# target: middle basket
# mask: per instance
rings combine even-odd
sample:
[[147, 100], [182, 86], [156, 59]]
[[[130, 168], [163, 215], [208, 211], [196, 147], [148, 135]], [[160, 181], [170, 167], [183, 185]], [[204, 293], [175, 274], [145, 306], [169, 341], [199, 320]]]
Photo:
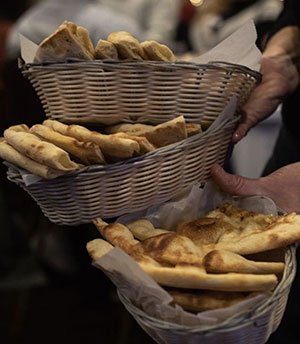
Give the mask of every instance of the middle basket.
[[29, 193], [36, 201], [45, 215], [52, 222], [62, 225], [76, 225], [91, 222], [95, 217], [110, 218], [145, 209], [155, 204], [167, 201], [196, 181], [204, 184], [209, 177], [212, 164], [217, 163], [223, 165], [229, 150], [233, 132], [239, 120], [239, 116], [232, 116], [223, 122], [210, 128], [202, 133], [190, 137], [182, 141], [157, 150], [140, 157], [109, 165], [97, 165], [50, 180], [42, 180], [26, 185], [19, 170], [8, 168], [8, 179], [16, 183]]

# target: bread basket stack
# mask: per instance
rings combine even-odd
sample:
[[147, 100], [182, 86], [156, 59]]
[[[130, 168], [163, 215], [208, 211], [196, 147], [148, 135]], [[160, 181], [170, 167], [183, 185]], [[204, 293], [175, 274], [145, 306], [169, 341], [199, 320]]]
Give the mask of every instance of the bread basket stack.
[[[67, 124], [77, 124], [98, 127], [120, 123], [141, 123], [159, 125], [182, 115], [188, 124], [201, 124], [205, 131], [182, 141], [157, 149], [152, 152], [120, 162], [103, 165], [95, 165], [48, 180], [42, 179], [29, 182], [19, 170], [8, 168], [8, 179], [16, 183], [29, 193], [39, 205], [45, 216], [55, 223], [61, 225], [76, 225], [90, 222], [94, 217], [111, 218], [150, 207], [155, 204], [167, 201], [196, 181], [204, 184], [209, 177], [211, 164], [218, 163], [223, 165], [230, 151], [231, 137], [240, 117], [240, 110], [261, 78], [260, 74], [242, 65], [220, 62], [201, 64], [179, 61], [129, 60], [87, 60], [67, 58], [63, 61], [20, 63], [20, 67], [24, 76], [30, 80], [39, 97], [48, 118]], [[216, 125], [215, 122], [235, 96], [236, 104], [224, 121]]]

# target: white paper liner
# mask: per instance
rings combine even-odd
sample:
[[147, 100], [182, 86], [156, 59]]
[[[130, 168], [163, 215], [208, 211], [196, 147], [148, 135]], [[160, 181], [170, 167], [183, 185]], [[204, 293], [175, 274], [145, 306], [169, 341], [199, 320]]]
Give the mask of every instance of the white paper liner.
[[[239, 29], [208, 52], [192, 59], [192, 62], [203, 64], [213, 61], [219, 61], [240, 64], [258, 72], [260, 65], [261, 52], [256, 45], [257, 33], [253, 19], [245, 24]], [[33, 63], [38, 47], [36, 44], [19, 33], [21, 56], [26, 64]], [[49, 55], [50, 61], [52, 61], [53, 57]]]
[[[146, 273], [139, 267], [131, 257], [118, 248], [115, 248], [99, 259], [93, 262], [94, 266], [100, 269], [110, 278], [121, 293], [149, 315], [160, 319], [166, 321], [185, 326], [195, 326], [199, 329], [205, 330], [214, 326], [230, 322], [237, 322], [246, 314], [268, 299], [271, 296], [259, 295], [230, 307], [202, 312], [195, 314], [185, 311], [179, 306], [169, 306], [172, 299], [170, 295], [163, 289]], [[226, 201], [228, 201], [249, 210], [266, 213], [278, 214], [277, 208], [275, 204], [271, 199], [262, 197], [234, 198], [220, 191], [214, 183], [208, 182], [203, 189], [196, 182], [192, 187], [188, 193], [182, 197], [167, 203], [154, 206], [147, 210], [119, 217], [116, 221], [125, 224], [133, 220], [141, 218], [145, 218], [153, 222], [155, 227], [162, 228], [170, 230], [174, 229], [178, 221], [190, 220], [200, 216]]]

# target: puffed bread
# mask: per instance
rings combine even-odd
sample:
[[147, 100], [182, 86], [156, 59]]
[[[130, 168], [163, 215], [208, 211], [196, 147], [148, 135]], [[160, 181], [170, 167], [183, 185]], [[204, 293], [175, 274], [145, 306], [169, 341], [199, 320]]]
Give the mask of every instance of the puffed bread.
[[100, 39], [97, 43], [96, 47], [95, 48], [95, 59], [112, 59], [117, 60], [118, 58], [118, 53], [117, 49], [114, 44], [106, 40], [104, 40]]
[[69, 58], [76, 58], [80, 59], [93, 60], [94, 58], [93, 54], [89, 50], [89, 46], [90, 44], [87, 39], [88, 33], [84, 32], [81, 28], [78, 35], [78, 31], [77, 25], [71, 22], [64, 21], [58, 28], [54, 33], [44, 39], [40, 44], [35, 57], [35, 62], [55, 61], [62, 60]]
[[151, 41], [145, 41], [140, 44], [146, 55], [148, 60], [163, 61], [168, 62], [172, 62], [176, 61], [176, 58], [171, 49], [165, 45], [153, 40], [149, 40]]
[[108, 41], [114, 44], [117, 49], [119, 58], [122, 59], [132, 59], [139, 60], [146, 59], [146, 57], [144, 51], [141, 46], [139, 42], [133, 35], [128, 32], [124, 31], [120, 31], [116, 32], [112, 32], [107, 38]]

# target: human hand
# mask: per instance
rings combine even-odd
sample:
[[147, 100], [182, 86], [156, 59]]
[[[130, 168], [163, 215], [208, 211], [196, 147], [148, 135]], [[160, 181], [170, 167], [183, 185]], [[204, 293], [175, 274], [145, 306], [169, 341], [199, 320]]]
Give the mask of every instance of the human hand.
[[263, 196], [271, 198], [276, 204], [280, 208], [288, 212], [295, 212], [300, 213], [300, 161], [283, 167], [277, 170], [268, 176], [255, 179], [251, 179], [240, 176], [227, 173], [220, 165], [214, 164], [211, 169], [211, 175], [216, 184], [224, 191], [230, 194], [243, 197], [252, 196]]
[[297, 69], [295, 65], [291, 60], [288, 55], [284, 54], [269, 56], [262, 56], [261, 63], [262, 80], [252, 94], [249, 100], [242, 109], [243, 113], [243, 118], [241, 122], [238, 126], [233, 136], [232, 143], [236, 143], [242, 139], [248, 132], [251, 128], [274, 112], [278, 106], [288, 94], [295, 90], [299, 82], [299, 77]]

